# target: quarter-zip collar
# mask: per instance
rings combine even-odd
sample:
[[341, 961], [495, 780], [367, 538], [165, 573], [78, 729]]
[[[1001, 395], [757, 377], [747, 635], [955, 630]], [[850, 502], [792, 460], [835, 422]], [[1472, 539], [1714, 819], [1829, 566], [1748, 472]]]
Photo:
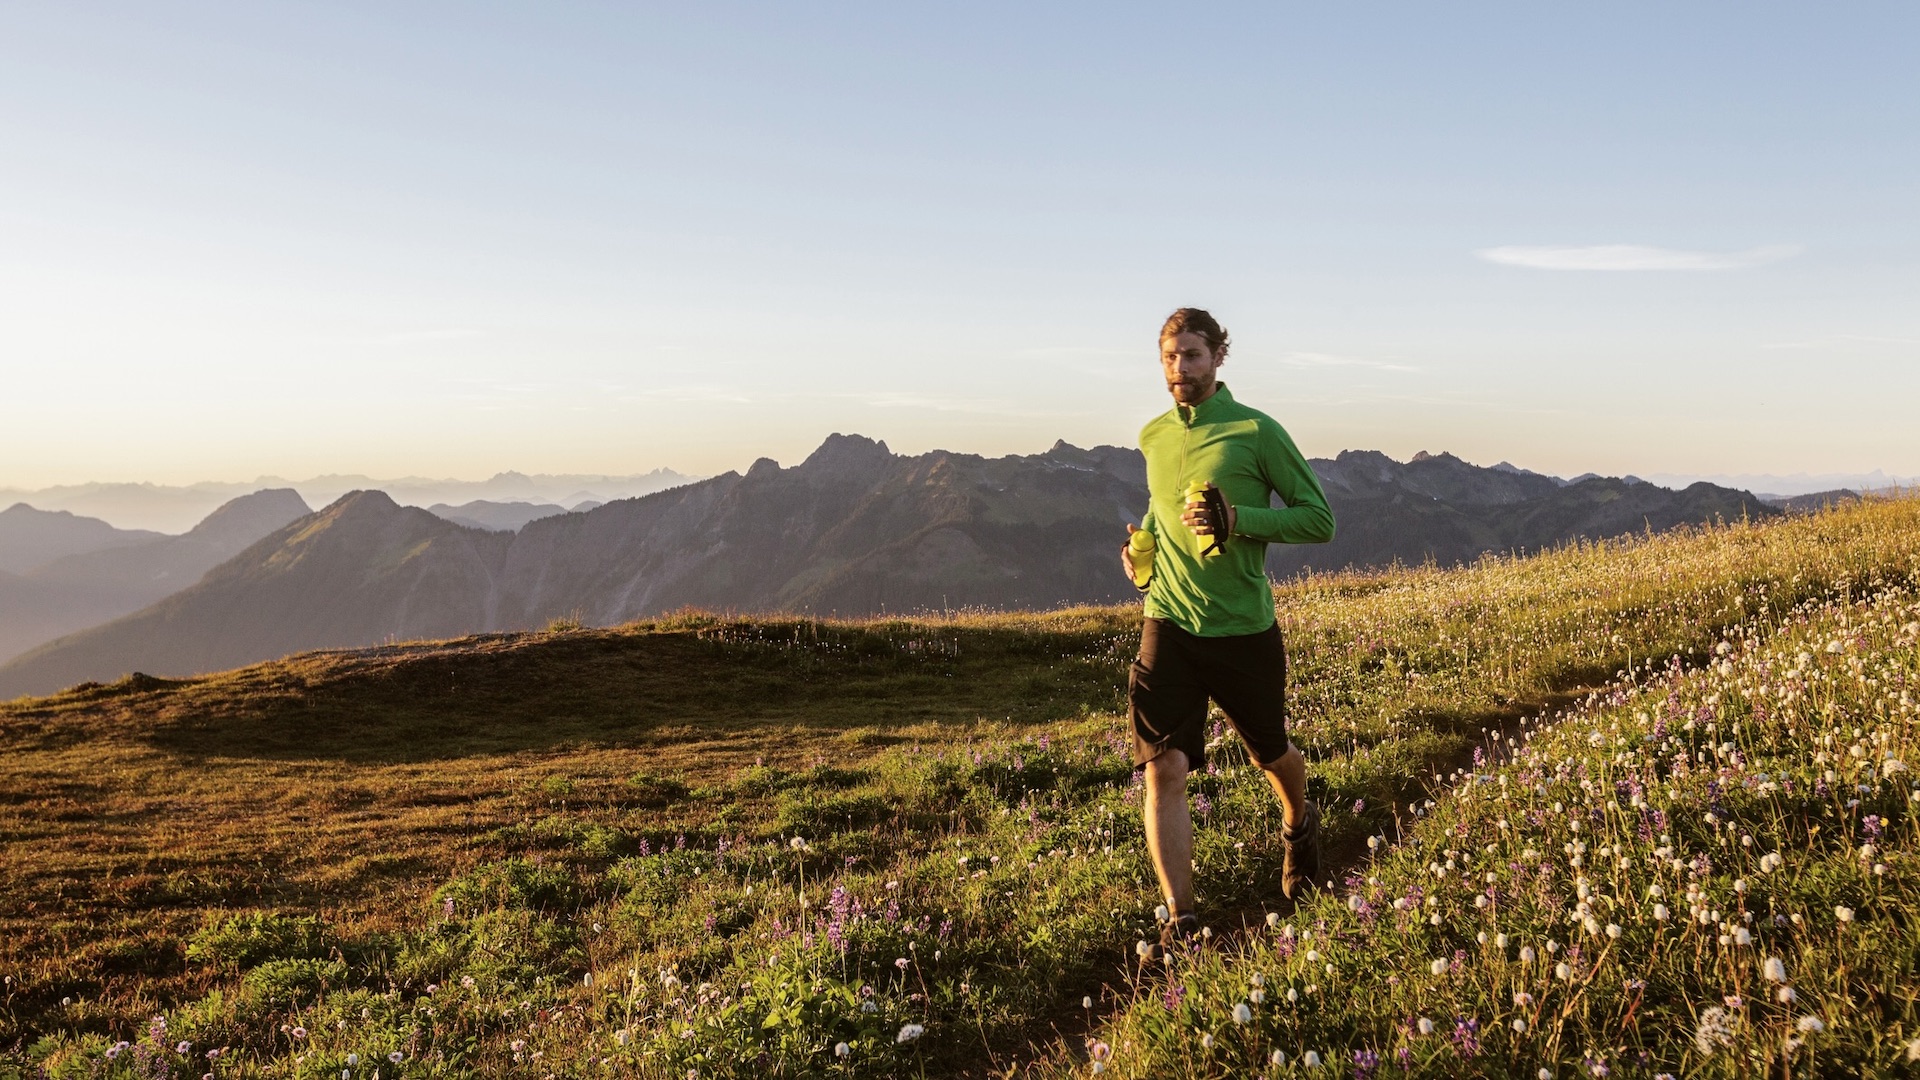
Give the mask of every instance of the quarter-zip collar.
[[1186, 427], [1190, 428], [1196, 423], [1211, 420], [1222, 410], [1233, 405], [1233, 398], [1225, 382], [1218, 382], [1214, 393], [1193, 407], [1176, 403], [1176, 413]]

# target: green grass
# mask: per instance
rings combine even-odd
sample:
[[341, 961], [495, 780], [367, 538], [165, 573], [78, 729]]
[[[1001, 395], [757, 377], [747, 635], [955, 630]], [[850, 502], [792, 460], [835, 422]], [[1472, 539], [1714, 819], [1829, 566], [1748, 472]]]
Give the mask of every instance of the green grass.
[[[572, 630], [306, 656], [198, 680], [118, 684], [0, 706], [0, 970], [13, 978], [0, 1002], [0, 1054], [63, 1075], [165, 1070], [224, 1075], [756, 1075], [985, 1075], [1073, 1070], [1086, 1032], [1128, 1030], [1144, 993], [1128, 958], [1156, 903], [1118, 711], [1138, 610], [1119, 609], [839, 623], [688, 615], [614, 630]], [[1743, 524], [1444, 569], [1314, 578], [1276, 592], [1290, 651], [1295, 722], [1337, 851], [1353, 860], [1469, 759], [1484, 733], [1569, 702], [1631, 668], [1702, 665], [1730, 627], [1771, 628], [1807, 602], [1838, 602], [1908, 579], [1920, 563], [1920, 503], [1881, 503], [1758, 527]], [[1204, 800], [1196, 862], [1203, 914], [1223, 930], [1292, 909], [1277, 898], [1276, 807], [1230, 745], [1192, 786]], [[1379, 1016], [1350, 1016], [1348, 1048], [1374, 1036]]]
[[1337, 1073], [1437, 1076], [1904, 1076], [1920, 1061], [1920, 790], [1910, 766], [1920, 748], [1920, 592], [1901, 583], [1862, 599], [1811, 603], [1781, 623], [1760, 620], [1731, 628], [1711, 664], [1694, 671], [1675, 666], [1633, 688], [1621, 687], [1531, 730], [1517, 756], [1436, 800], [1404, 841], [1350, 874], [1343, 888], [1226, 947], [1185, 957], [1162, 979], [1143, 983], [1085, 1049], [1061, 1047], [1045, 1073], [1065, 1077], [1091, 1069], [1128, 1077], [1314, 1076], [1307, 1050]]

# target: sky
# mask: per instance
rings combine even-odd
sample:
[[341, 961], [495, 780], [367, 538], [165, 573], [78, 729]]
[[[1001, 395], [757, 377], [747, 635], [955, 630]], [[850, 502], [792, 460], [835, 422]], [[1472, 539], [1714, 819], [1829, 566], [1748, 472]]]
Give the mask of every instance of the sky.
[[1311, 457], [1351, 448], [1452, 453], [1560, 474], [1920, 473], [1920, 63], [1920, 8], [1909, 4], [1307, 5], [232, 3], [14, 3], [0, 7], [0, 488], [132, 479], [167, 483], [340, 473], [481, 478], [497, 472], [724, 472], [764, 456], [795, 465], [830, 432], [861, 432], [903, 452], [1039, 453], [1054, 442], [1132, 444], [1142, 422], [1169, 406], [1154, 357], [1159, 322], [1178, 305], [1208, 307], [1234, 335], [1223, 377], [1240, 399], [1277, 417]]

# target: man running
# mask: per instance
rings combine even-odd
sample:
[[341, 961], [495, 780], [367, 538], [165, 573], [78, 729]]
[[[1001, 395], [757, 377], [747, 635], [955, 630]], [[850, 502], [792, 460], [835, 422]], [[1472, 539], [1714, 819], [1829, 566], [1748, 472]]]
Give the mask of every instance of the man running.
[[[1228, 334], [1206, 310], [1182, 307], [1165, 320], [1159, 342], [1162, 371], [1175, 406], [1143, 427], [1139, 442], [1146, 459], [1150, 504], [1142, 527], [1156, 539], [1148, 580], [1140, 652], [1130, 671], [1128, 692], [1134, 763], [1145, 771], [1145, 831], [1168, 912], [1160, 934], [1162, 949], [1199, 931], [1192, 889], [1192, 826], [1186, 787], [1188, 771], [1204, 768], [1208, 698], [1216, 701], [1279, 797], [1285, 819], [1282, 888], [1293, 899], [1315, 884], [1319, 873], [1319, 809], [1306, 798], [1306, 759], [1287, 736], [1285, 703], [1285, 653], [1263, 557], [1268, 543], [1322, 543], [1333, 539], [1335, 524], [1320, 484], [1285, 430], [1273, 419], [1236, 401], [1216, 375], [1230, 348]], [[1123, 566], [1133, 575], [1133, 555], [1123, 546]], [[1188, 498], [1195, 483], [1214, 489]], [[1286, 505], [1274, 509], [1272, 492]]]

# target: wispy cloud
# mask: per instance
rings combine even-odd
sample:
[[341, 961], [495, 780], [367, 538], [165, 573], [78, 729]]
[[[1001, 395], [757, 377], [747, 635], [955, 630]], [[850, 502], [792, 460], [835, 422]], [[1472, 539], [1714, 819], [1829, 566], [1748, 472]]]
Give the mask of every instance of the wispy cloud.
[[1379, 370], [1401, 372], [1412, 372], [1420, 370], [1413, 366], [1366, 358], [1315, 352], [1289, 352], [1279, 357], [1282, 363], [1297, 367], [1358, 367]]
[[1759, 347], [1768, 350], [1804, 350], [1831, 349], [1852, 344], [1883, 345], [1901, 347], [1920, 346], [1920, 339], [1844, 334], [1827, 338], [1798, 341], [1788, 341], [1765, 343]]
[[1483, 249], [1476, 252], [1479, 257], [1490, 262], [1533, 269], [1586, 271], [1690, 271], [1738, 269], [1763, 265], [1788, 259], [1800, 253], [1801, 247], [1790, 245], [1766, 246], [1738, 252], [1704, 252], [1636, 245], [1617, 244], [1589, 246], [1506, 246]]
[[688, 404], [713, 403], [745, 404], [754, 402], [756, 398], [735, 386], [716, 384], [695, 384], [690, 385], [626, 388], [618, 400], [629, 403], [650, 402], [664, 402]]
[[484, 336], [481, 331], [470, 329], [446, 328], [393, 333], [363, 340], [365, 344], [380, 345], [392, 345], [422, 342], [470, 339]]

